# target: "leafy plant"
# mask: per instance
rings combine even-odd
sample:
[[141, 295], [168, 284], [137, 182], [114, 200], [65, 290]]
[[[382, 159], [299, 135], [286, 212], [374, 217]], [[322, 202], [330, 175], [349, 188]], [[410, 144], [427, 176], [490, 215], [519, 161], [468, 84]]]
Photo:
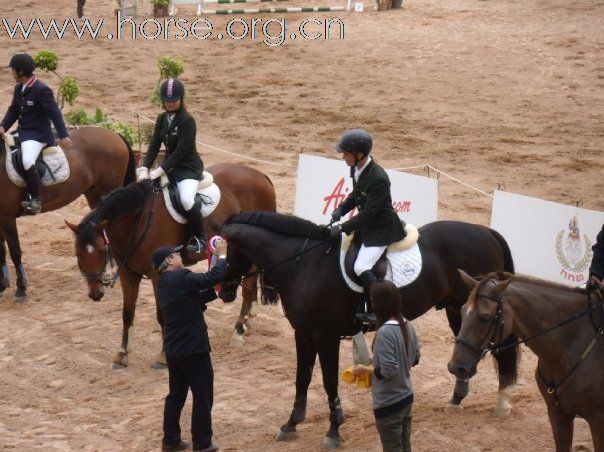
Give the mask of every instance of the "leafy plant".
[[88, 125], [89, 121], [85, 111], [82, 109], [78, 109], [65, 113], [65, 119], [67, 124], [77, 126]]
[[170, 2], [170, 0], [150, 0], [150, 2], [153, 6], [164, 7], [169, 6]]
[[62, 81], [59, 89], [59, 93], [61, 98], [61, 107], [62, 109], [65, 101], [71, 106], [73, 106], [75, 100], [79, 93], [79, 88], [76, 79], [72, 77], [65, 77]]
[[41, 50], [36, 55], [34, 59], [37, 68], [53, 73], [57, 70], [59, 61], [57, 55], [53, 52], [49, 50]]
[[140, 135], [141, 143], [144, 144], [148, 145], [150, 142], [153, 135], [154, 129], [154, 124], [150, 123], [145, 123], [140, 126]]
[[51, 72], [59, 78], [60, 82], [57, 98], [57, 102], [60, 106], [61, 109], [63, 109], [65, 101], [72, 107], [79, 93], [79, 89], [76, 79], [72, 77], [63, 77], [56, 72], [59, 64], [59, 58], [53, 51], [47, 50], [40, 50], [34, 58], [37, 68], [41, 69], [48, 72]]

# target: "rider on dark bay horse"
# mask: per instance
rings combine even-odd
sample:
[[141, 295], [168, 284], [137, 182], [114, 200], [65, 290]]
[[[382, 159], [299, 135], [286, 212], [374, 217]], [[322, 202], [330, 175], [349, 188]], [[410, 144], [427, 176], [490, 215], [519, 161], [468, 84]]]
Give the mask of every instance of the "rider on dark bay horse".
[[35, 166], [35, 162], [43, 148], [54, 143], [55, 139], [51, 129], [51, 120], [54, 125], [60, 138], [60, 145], [65, 150], [69, 150], [72, 145], [60, 110], [55, 100], [52, 90], [34, 75], [35, 65], [34, 59], [26, 53], [17, 53], [11, 59], [9, 65], [14, 79], [17, 83], [14, 90], [12, 102], [0, 124], [0, 134], [2, 134], [18, 121], [17, 131], [21, 145], [23, 166], [26, 172], [25, 181], [30, 197], [29, 201], [23, 201], [22, 205], [28, 213], [34, 215], [41, 212], [40, 179]]
[[372, 139], [369, 133], [361, 129], [351, 129], [343, 134], [336, 147], [337, 152], [343, 153], [343, 158], [350, 169], [350, 174], [353, 184], [353, 190], [348, 196], [333, 212], [331, 216], [334, 222], [338, 221], [346, 214], [356, 207], [359, 213], [344, 223], [331, 227], [330, 232], [333, 238], [342, 232], [349, 234], [355, 231], [360, 234], [362, 243], [354, 267], [355, 273], [359, 276], [365, 292], [363, 300], [365, 311], [357, 315], [363, 322], [376, 324], [375, 315], [371, 312], [371, 304], [369, 300], [369, 291], [371, 284], [377, 280], [372, 268], [389, 245], [403, 239], [406, 234], [399, 218], [392, 206], [389, 178], [384, 170], [371, 157]]
[[[202, 178], [204, 165], [196, 150], [196, 124], [194, 119], [185, 108], [184, 98], [185, 88], [182, 82], [178, 79], [170, 78], [162, 83], [160, 87], [160, 97], [165, 111], [158, 116], [155, 124], [154, 133], [149, 145], [143, 164], [137, 171], [139, 180], [146, 177], [152, 180], [156, 179], [166, 173], [171, 180], [176, 182], [182, 206], [186, 212], [186, 216], [193, 234], [186, 249], [191, 252], [204, 252], [207, 240], [203, 227], [201, 209], [194, 204], [199, 182]], [[166, 153], [164, 161], [155, 169], [149, 172], [149, 168], [153, 165], [162, 143], [166, 146]]]

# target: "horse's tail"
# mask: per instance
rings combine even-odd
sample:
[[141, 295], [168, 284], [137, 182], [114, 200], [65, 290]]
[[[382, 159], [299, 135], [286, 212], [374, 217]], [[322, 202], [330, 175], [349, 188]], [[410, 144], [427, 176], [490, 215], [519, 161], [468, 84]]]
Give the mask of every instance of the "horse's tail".
[[129, 156], [127, 168], [123, 186], [127, 186], [131, 183], [136, 181], [136, 161], [134, 153], [132, 148], [130, 144], [126, 138], [122, 134], [118, 134], [123, 141], [126, 145], [128, 150]]
[[[503, 388], [515, 384], [517, 380], [518, 365], [520, 357], [520, 350], [517, 344], [515, 346], [509, 347], [501, 352], [492, 354], [497, 365], [500, 387]], [[500, 233], [492, 229], [489, 229], [503, 250], [504, 260], [504, 271], [511, 273], [515, 273], [513, 258], [508, 243]], [[511, 335], [500, 345], [503, 347], [513, 344], [519, 339], [514, 335]]]
[[507, 242], [501, 234], [495, 230], [491, 229], [489, 230], [495, 238], [497, 240], [503, 251], [504, 257], [504, 271], [514, 274], [515, 273], [515, 269], [511, 251]]

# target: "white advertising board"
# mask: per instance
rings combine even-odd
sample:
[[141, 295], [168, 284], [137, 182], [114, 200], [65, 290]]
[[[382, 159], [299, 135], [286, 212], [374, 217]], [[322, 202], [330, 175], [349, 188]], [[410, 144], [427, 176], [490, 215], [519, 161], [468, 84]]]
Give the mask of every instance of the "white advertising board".
[[[352, 184], [349, 167], [343, 161], [301, 154], [299, 158], [297, 177], [295, 208], [294, 214], [319, 224], [329, 224], [331, 213], [346, 197], [352, 191]], [[418, 227], [429, 222], [437, 221], [438, 201], [438, 182], [434, 179], [391, 170], [386, 170], [390, 179], [393, 205], [400, 218]], [[356, 209], [350, 215], [356, 214]]]
[[496, 190], [493, 201], [491, 227], [503, 235], [510, 246], [517, 272], [572, 285], [581, 285], [586, 282], [593, 252], [591, 248], [604, 222], [604, 212], [594, 211]]

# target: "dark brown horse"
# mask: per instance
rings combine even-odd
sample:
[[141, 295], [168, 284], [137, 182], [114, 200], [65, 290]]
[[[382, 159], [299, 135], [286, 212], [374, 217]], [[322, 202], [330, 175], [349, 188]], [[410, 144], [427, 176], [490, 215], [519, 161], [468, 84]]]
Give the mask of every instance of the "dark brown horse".
[[535, 377], [540, 391], [546, 403], [557, 451], [571, 451], [574, 418], [579, 415], [589, 423], [596, 452], [604, 452], [604, 313], [602, 309], [602, 295], [596, 292], [592, 294], [594, 301], [589, 300], [585, 289], [573, 288], [528, 277], [505, 274], [491, 274], [479, 282], [461, 271], [463, 279], [469, 287], [473, 288], [468, 300], [462, 309], [462, 325], [448, 369], [459, 378], [471, 378], [476, 372], [477, 362], [489, 351], [494, 351], [503, 347], [518, 348], [517, 342], [506, 345], [501, 343], [511, 335], [522, 337], [527, 346], [539, 357]]
[[[279, 292], [285, 313], [294, 329], [297, 355], [296, 393], [293, 411], [287, 423], [283, 425], [277, 439], [281, 440], [290, 438], [296, 430], [296, 425], [305, 419], [307, 394], [317, 354], [320, 362], [330, 410], [330, 428], [323, 441], [324, 447], [337, 447], [340, 442], [338, 430], [344, 419], [338, 396], [338, 370], [340, 337], [353, 333], [353, 320], [361, 295], [349, 289], [340, 274], [338, 246], [330, 241], [327, 229], [296, 217], [265, 213], [244, 213], [231, 218], [222, 226], [221, 233], [229, 242], [228, 257], [230, 269], [221, 295], [226, 302], [234, 298], [239, 279], [248, 272], [252, 262], [256, 264]], [[513, 271], [513, 263], [507, 243], [497, 232], [482, 226], [459, 222], [442, 221], [428, 224], [419, 229], [423, 264], [423, 270], [416, 281], [401, 289], [404, 316], [409, 319], [415, 319], [433, 307], [445, 308], [454, 334], [458, 333], [461, 322], [460, 309], [470, 293], [455, 269], [462, 268], [473, 275], [484, 274], [496, 269]], [[458, 406], [468, 390], [468, 379], [458, 379], [451, 403]], [[515, 381], [516, 373], [501, 373], [500, 378], [500, 394]], [[516, 360], [515, 349], [496, 355], [501, 369], [506, 368], [502, 363]]]
[[[88, 127], [71, 132], [73, 147], [66, 154], [70, 167], [70, 177], [64, 182], [41, 188], [41, 192], [43, 212], [59, 209], [84, 194], [91, 208], [95, 207], [104, 195], [135, 180], [135, 158], [130, 145], [119, 135], [104, 128]], [[0, 281], [0, 295], [8, 286], [10, 281], [6, 261], [6, 241], [17, 275], [17, 287], [15, 298], [21, 300], [26, 298], [27, 277], [21, 260], [22, 256], [16, 223], [16, 219], [21, 213], [21, 203], [25, 195], [25, 189], [17, 186], [8, 177], [5, 161], [5, 141], [0, 137], [0, 191], [2, 198], [0, 205], [0, 266], [2, 270], [2, 277]]]
[[[104, 294], [104, 284], [111, 280], [110, 263], [111, 256], [120, 267], [119, 277], [123, 294], [123, 330], [121, 347], [113, 359], [114, 367], [126, 366], [128, 359], [129, 337], [131, 333], [140, 283], [143, 276], [150, 277], [155, 291], [158, 277], [151, 265], [151, 255], [158, 246], [170, 246], [186, 243], [189, 233], [189, 226], [178, 223], [170, 216], [163, 199], [163, 195], [149, 181], [142, 181], [113, 192], [103, 199], [99, 207], [86, 216], [78, 226], [67, 223], [76, 235], [75, 246], [79, 266], [87, 281], [90, 298], [98, 302]], [[242, 165], [224, 163], [207, 167], [221, 191], [221, 199], [211, 217], [217, 221], [223, 221], [232, 214], [252, 210], [276, 211], [276, 198], [274, 188], [269, 178], [259, 171]], [[248, 278], [243, 295], [244, 300], [232, 343], [241, 343], [248, 315], [257, 296], [257, 283], [255, 278]], [[163, 327], [161, 310], [156, 304], [157, 321]], [[165, 360], [162, 352], [155, 367], [161, 367]]]

